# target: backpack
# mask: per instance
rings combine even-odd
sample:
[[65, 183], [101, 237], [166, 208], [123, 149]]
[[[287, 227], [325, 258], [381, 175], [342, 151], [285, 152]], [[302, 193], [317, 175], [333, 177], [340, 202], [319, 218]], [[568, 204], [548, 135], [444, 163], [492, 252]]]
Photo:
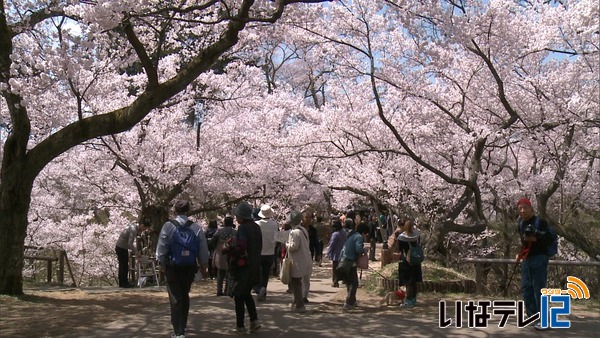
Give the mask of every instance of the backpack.
[[412, 266], [416, 266], [421, 265], [425, 258], [424, 252], [419, 242], [416, 242], [415, 244], [411, 246], [409, 250], [407, 259], [408, 263]]
[[[548, 245], [547, 250], [547, 255], [550, 257], [555, 256], [558, 252], [558, 236], [555, 228], [548, 223], [547, 224], [547, 231], [552, 239], [552, 243]], [[540, 218], [536, 215], [533, 223], [533, 227], [539, 231], [540, 229]], [[524, 228], [524, 220], [520, 219], [518, 225], [520, 234], [523, 234]]]
[[199, 252], [199, 242], [197, 234], [190, 227], [193, 222], [189, 220], [183, 225], [175, 220], [169, 221], [176, 226], [172, 235], [172, 239], [169, 248], [169, 264], [176, 266], [192, 266], [196, 265], [196, 258]]
[[236, 231], [232, 229], [231, 231], [226, 232], [223, 230], [219, 230], [219, 243], [217, 246], [217, 250], [222, 254], [227, 254], [232, 253], [237, 243]]

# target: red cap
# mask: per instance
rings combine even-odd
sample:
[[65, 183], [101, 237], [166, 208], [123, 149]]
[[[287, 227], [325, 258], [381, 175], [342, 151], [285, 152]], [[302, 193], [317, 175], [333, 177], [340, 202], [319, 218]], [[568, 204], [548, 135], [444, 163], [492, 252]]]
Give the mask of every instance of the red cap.
[[531, 201], [529, 199], [525, 198], [520, 198], [522, 199], [519, 199], [517, 203], [517, 207], [519, 207], [521, 205], [525, 205], [532, 206]]

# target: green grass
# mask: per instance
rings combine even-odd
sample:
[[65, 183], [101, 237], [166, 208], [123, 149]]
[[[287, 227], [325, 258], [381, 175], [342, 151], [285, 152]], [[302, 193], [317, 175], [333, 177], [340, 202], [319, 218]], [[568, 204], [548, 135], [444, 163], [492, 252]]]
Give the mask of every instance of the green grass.
[[[444, 267], [433, 261], [425, 261], [422, 266], [424, 280], [437, 282], [442, 281], [452, 281], [470, 279], [472, 278], [449, 268]], [[364, 286], [368, 291], [381, 295], [385, 294], [385, 290], [378, 284], [378, 278], [380, 278], [380, 274], [388, 279], [398, 279], [398, 263], [391, 263], [380, 269], [373, 269], [379, 273], [371, 272], [365, 281]]]

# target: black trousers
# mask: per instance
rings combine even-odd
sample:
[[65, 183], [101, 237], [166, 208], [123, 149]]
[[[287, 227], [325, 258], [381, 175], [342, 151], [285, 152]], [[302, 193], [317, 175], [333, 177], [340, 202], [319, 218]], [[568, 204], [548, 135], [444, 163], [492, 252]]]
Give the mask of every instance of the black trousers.
[[129, 258], [128, 249], [124, 249], [120, 247], [116, 246], [115, 250], [118, 260], [118, 281], [119, 287], [125, 287], [129, 285], [128, 275], [129, 271]]
[[239, 286], [235, 287], [233, 295], [234, 299], [235, 308], [236, 316], [236, 327], [244, 327], [245, 310], [248, 309], [249, 318], [251, 322], [258, 319], [256, 305], [253, 298], [251, 294], [252, 287], [244, 285], [241, 287]]
[[332, 261], [332, 280], [334, 284], [338, 284], [341, 279], [338, 272], [336, 270], [339, 265], [339, 260], [336, 260]]
[[190, 306], [189, 294], [193, 280], [197, 271], [197, 267], [193, 266], [186, 267], [166, 266], [165, 271], [168, 292], [171, 311], [171, 321], [175, 335], [184, 335]]
[[358, 278], [357, 267], [353, 266], [348, 274], [344, 278], [344, 282], [346, 285], [347, 291], [347, 295], [345, 303], [353, 307], [356, 303], [356, 295], [358, 287]]
[[260, 290], [262, 287], [267, 288], [271, 269], [273, 265], [275, 256], [273, 255], [262, 255], [261, 258], [261, 283], [258, 285], [254, 285], [253, 290], [258, 294]]

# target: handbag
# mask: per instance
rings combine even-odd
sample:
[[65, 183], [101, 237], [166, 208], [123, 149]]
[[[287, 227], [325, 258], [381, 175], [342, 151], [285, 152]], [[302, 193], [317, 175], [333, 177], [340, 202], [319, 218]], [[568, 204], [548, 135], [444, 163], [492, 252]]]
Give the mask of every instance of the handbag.
[[280, 279], [283, 284], [288, 284], [291, 280], [292, 264], [292, 260], [289, 256], [287, 252], [286, 253], [286, 254], [282, 261], [281, 269], [280, 274]]
[[357, 258], [357, 262], [356, 263], [358, 268], [364, 270], [368, 270], [369, 266], [369, 262], [368, 255], [364, 254], [362, 255], [361, 255]]
[[349, 259], [345, 259], [341, 261], [336, 270], [341, 277], [348, 275], [350, 271], [354, 264], [355, 263], [351, 260]]

